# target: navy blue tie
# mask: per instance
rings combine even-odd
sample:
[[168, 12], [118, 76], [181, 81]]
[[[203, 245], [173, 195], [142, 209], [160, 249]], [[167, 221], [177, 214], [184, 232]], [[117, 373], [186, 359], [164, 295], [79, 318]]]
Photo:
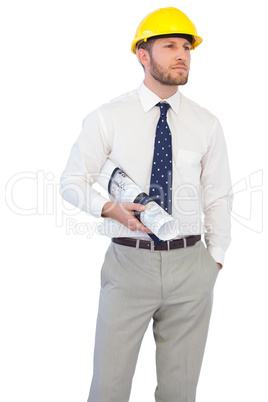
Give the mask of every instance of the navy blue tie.
[[149, 196], [164, 209], [167, 213], [171, 214], [172, 210], [172, 136], [167, 120], [167, 112], [170, 106], [169, 104], [163, 102], [156, 105], [160, 107], [160, 117], [157, 126], [155, 138], [154, 154], [151, 177], [150, 190]]

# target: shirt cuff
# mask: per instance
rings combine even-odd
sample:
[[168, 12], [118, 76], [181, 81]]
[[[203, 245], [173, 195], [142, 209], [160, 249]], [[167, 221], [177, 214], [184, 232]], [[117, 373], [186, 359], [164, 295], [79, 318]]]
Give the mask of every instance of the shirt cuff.
[[224, 261], [225, 253], [222, 249], [210, 246], [209, 248], [208, 246], [208, 250], [214, 260], [218, 263], [222, 264], [222, 266], [224, 265]]
[[101, 195], [101, 194], [97, 193], [99, 194], [95, 194], [94, 197], [91, 202], [90, 209], [90, 214], [95, 217], [98, 218], [99, 218], [101, 217], [103, 206], [110, 201]]

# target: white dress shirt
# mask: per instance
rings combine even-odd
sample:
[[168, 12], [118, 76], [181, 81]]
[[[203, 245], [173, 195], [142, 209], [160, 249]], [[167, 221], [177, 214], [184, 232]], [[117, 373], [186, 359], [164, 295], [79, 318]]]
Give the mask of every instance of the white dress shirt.
[[[230, 243], [230, 193], [231, 185], [227, 152], [222, 129], [218, 119], [205, 109], [190, 100], [178, 92], [166, 100], [171, 106], [167, 114], [167, 119], [172, 135], [173, 171], [172, 216], [177, 220], [180, 230], [180, 237], [204, 233], [206, 244], [213, 258], [218, 262], [223, 263], [225, 252]], [[64, 199], [96, 217], [100, 217], [104, 204], [112, 199], [102, 196], [94, 187], [94, 183], [108, 157], [137, 184], [144, 192], [149, 193], [156, 127], [159, 117], [159, 107], [154, 106], [162, 100], [142, 83], [138, 89], [121, 96], [101, 106], [86, 116], [80, 135], [72, 148], [66, 168], [61, 177], [61, 193]], [[149, 240], [147, 233], [132, 231], [113, 219], [105, 218], [100, 228], [100, 233], [113, 237], [131, 237]]]

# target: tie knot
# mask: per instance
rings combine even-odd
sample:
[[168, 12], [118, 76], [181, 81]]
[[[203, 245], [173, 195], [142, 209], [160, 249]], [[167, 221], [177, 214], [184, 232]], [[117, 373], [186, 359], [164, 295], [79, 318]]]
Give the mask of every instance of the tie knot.
[[166, 116], [167, 112], [170, 107], [170, 105], [168, 103], [164, 102], [160, 103], [162, 102], [160, 102], [156, 105], [160, 107], [160, 112], [161, 116]]

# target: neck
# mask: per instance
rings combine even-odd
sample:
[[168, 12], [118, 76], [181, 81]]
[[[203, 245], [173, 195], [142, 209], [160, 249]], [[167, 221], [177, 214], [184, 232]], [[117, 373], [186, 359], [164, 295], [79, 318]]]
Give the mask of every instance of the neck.
[[145, 76], [144, 82], [145, 86], [162, 99], [167, 99], [175, 94], [178, 90], [178, 85], [164, 85], [162, 84], [151, 76], [147, 76], [146, 78]]

